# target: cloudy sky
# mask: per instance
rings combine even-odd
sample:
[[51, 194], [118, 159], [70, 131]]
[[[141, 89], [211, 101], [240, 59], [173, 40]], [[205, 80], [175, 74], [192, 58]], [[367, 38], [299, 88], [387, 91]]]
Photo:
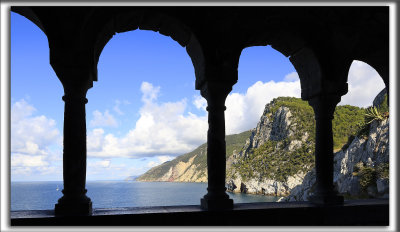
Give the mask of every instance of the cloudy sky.
[[[132, 175], [139, 175], [154, 166], [192, 150], [206, 141], [207, 121], [206, 102], [194, 88], [195, 76], [191, 61], [184, 48], [170, 38], [151, 31], [137, 30], [115, 35], [106, 46], [101, 55], [98, 66], [98, 80], [88, 92], [87, 97], [89, 102], [86, 106], [87, 126], [87, 180], [120, 180]], [[62, 145], [63, 123], [63, 90], [60, 82], [49, 64], [49, 52], [47, 39], [43, 32], [27, 19], [15, 13], [11, 14], [11, 181], [25, 181], [62, 180]], [[253, 47], [243, 50], [239, 65], [239, 80], [226, 100], [226, 134], [238, 133], [255, 127], [263, 111], [265, 104], [279, 96], [289, 96], [300, 97], [300, 85], [297, 73], [287, 58], [267, 45], [266, 47]], [[383, 82], [373, 68], [360, 61], [354, 61], [349, 72], [349, 93], [343, 97], [341, 104], [349, 104], [364, 107], [371, 105], [373, 99], [384, 87]]]

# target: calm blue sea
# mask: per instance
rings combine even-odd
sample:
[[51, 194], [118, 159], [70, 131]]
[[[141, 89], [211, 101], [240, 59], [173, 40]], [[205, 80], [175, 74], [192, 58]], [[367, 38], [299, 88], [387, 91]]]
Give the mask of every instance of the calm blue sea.
[[[93, 203], [93, 208], [133, 207], [154, 206], [181, 205], [196, 205], [200, 204], [200, 200], [206, 193], [207, 183], [186, 183], [164, 182], [146, 182], [124, 181], [88, 181], [86, 187], [88, 191], [86, 196], [90, 197]], [[55, 181], [48, 181], [44, 182], [11, 182], [11, 210], [35, 210], [54, 209], [54, 206], [62, 195], [61, 191], [64, 183]], [[274, 197], [258, 195], [228, 193], [235, 203], [264, 202], [278, 201], [278, 197]]]

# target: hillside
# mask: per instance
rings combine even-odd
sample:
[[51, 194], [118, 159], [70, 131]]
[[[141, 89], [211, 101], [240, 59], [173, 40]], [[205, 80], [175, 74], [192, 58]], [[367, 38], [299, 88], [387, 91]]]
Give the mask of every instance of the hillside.
[[[275, 99], [266, 105], [264, 112], [259, 122], [241, 151], [232, 157], [232, 165], [227, 170], [228, 191], [247, 193], [284, 196], [289, 194], [292, 188], [300, 184], [304, 177], [314, 166], [315, 128], [315, 123], [313, 109], [307, 102], [297, 98], [287, 97], [281, 97]], [[359, 125], [363, 122], [365, 110], [354, 106], [344, 105], [346, 106], [338, 106], [334, 114], [333, 126], [334, 138], [334, 149], [340, 150], [342, 146], [346, 144], [349, 136], [355, 134], [359, 129]]]
[[[339, 151], [334, 154], [334, 184], [337, 191], [347, 199], [360, 198], [366, 198], [389, 197], [389, 111], [386, 92], [383, 90], [374, 100], [373, 105], [378, 109], [375, 115], [366, 115], [365, 120], [357, 133], [349, 138], [347, 144]], [[312, 169], [297, 186], [293, 189], [288, 197], [281, 199], [283, 201], [305, 201], [314, 189], [315, 169]]]
[[[256, 128], [239, 134], [226, 136], [227, 152], [227, 176], [228, 190], [236, 192], [259, 193], [279, 195], [285, 195], [289, 193], [291, 188], [298, 184], [305, 174], [314, 167], [314, 149], [315, 125], [313, 109], [309, 106], [307, 102], [297, 98], [289, 97], [279, 97], [267, 104]], [[177, 157], [173, 160], [164, 163], [151, 169], [136, 179], [138, 181], [168, 181], [207, 182], [206, 143], [191, 152]], [[336, 107], [333, 123], [334, 139], [334, 148], [339, 151], [347, 142], [349, 136], [355, 134], [359, 129], [358, 125], [362, 123], [365, 110], [354, 106], [345, 105]], [[269, 186], [276, 186], [272, 188], [264, 186], [265, 182]]]
[[[136, 179], [138, 181], [178, 181], [201, 182], [207, 182], [207, 144], [205, 143], [200, 146], [193, 151], [166, 162], [158, 166], [154, 167]], [[251, 131], [246, 131], [239, 134], [235, 134], [226, 136], [226, 154], [228, 159], [231, 155], [232, 157], [233, 152], [241, 149], [243, 145], [246, 140], [250, 135]]]

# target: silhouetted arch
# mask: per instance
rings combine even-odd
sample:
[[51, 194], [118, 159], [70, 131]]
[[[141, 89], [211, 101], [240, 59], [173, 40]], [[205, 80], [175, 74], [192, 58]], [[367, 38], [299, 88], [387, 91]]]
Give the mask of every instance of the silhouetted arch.
[[101, 53], [105, 46], [115, 34], [138, 29], [147, 30], [151, 30], [170, 37], [179, 43], [182, 47], [186, 47], [187, 52], [191, 58], [195, 69], [196, 79], [205, 71], [200, 71], [203, 69], [204, 57], [202, 48], [195, 35], [190, 29], [190, 28], [181, 22], [176, 18], [164, 13], [159, 12], [155, 10], [135, 8], [137, 9], [121, 10], [114, 14], [105, 17], [102, 13], [102, 9], [95, 10], [95, 12], [92, 12], [91, 19], [85, 26], [83, 32], [85, 35], [85, 30], [89, 31], [86, 42], [89, 44], [94, 44], [94, 55], [97, 63]]
[[[356, 102], [363, 105], [358, 105], [356, 106], [366, 107], [372, 104], [375, 97], [379, 94], [382, 89], [386, 87], [382, 77], [380, 76], [379, 72], [367, 63], [359, 60], [354, 60], [349, 68], [347, 78], [346, 78], [349, 85], [349, 91], [347, 95], [342, 96], [342, 104], [356, 105]], [[353, 69], [353, 72], [350, 71]]]
[[[299, 76], [301, 87], [301, 96], [304, 101], [314, 96], [319, 94], [323, 91], [321, 87], [322, 71], [319, 60], [313, 49], [307, 46], [307, 39], [301, 32], [296, 29], [295, 24], [286, 24], [286, 26], [278, 28], [274, 26], [274, 20], [271, 20], [272, 23], [267, 23], [261, 28], [253, 28], [251, 40], [245, 41], [245, 47], [269, 45], [273, 48], [287, 57], [293, 65]], [[282, 18], [279, 20], [286, 20]]]
[[387, 59], [378, 59], [383, 57], [390, 56], [387, 54], [383, 54], [385, 55], [380, 55], [376, 57], [375, 56], [367, 57], [363, 58], [365, 59], [356, 59], [354, 60], [358, 60], [367, 64], [376, 70], [382, 79], [385, 84], [386, 88], [389, 89], [389, 64], [388, 66], [389, 60]]

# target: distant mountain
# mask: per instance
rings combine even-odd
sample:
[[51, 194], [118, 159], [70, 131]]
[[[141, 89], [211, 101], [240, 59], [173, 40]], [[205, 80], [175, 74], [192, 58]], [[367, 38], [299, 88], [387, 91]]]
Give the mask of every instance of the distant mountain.
[[[140, 176], [135, 180], [140, 181], [162, 181], [195, 182], [207, 182], [207, 144], [205, 143], [200, 146], [193, 151], [186, 154], [180, 156], [170, 161], [164, 163], [151, 169], [144, 174]], [[235, 134], [226, 136], [226, 154], [228, 159], [232, 155], [234, 151], [239, 151], [251, 133], [250, 131], [246, 131], [239, 134]]]
[[138, 176], [130, 176], [126, 178], [125, 177], [124, 181], [135, 181]]

